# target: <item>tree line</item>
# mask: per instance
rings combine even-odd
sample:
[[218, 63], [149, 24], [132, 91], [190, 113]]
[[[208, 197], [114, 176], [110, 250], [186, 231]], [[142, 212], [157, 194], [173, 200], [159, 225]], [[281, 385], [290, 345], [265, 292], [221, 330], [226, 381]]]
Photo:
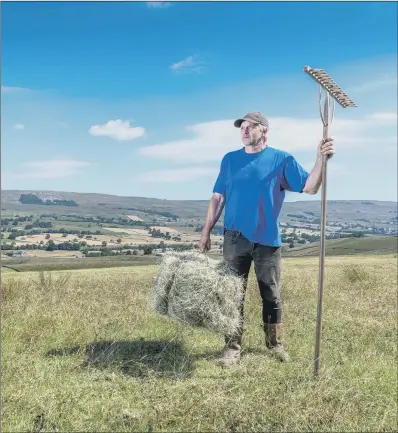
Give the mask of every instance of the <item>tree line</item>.
[[23, 204], [47, 205], [71, 206], [78, 206], [78, 203], [73, 200], [64, 200], [56, 199], [50, 200], [48, 199], [44, 200], [40, 199], [37, 195], [30, 193], [28, 194], [21, 194], [19, 198], [19, 202]]

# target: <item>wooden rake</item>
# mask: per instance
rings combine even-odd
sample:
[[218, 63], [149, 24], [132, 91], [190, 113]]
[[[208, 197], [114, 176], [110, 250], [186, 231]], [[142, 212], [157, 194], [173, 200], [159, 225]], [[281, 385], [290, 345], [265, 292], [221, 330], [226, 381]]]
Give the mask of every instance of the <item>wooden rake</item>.
[[[319, 84], [319, 111], [323, 126], [323, 139], [329, 138], [329, 127], [333, 121], [336, 101], [344, 108], [351, 107], [356, 107], [355, 103], [345, 93], [323, 69], [314, 69], [306, 65], [303, 70], [314, 80]], [[319, 263], [318, 290], [317, 321], [316, 328], [315, 362], [314, 369], [314, 376], [317, 377], [319, 373], [321, 329], [322, 323], [322, 309], [324, 274], [325, 242], [326, 220], [326, 202], [327, 180], [327, 155], [322, 155], [322, 177], [321, 200], [321, 235]], [[322, 92], [325, 96], [322, 112]]]

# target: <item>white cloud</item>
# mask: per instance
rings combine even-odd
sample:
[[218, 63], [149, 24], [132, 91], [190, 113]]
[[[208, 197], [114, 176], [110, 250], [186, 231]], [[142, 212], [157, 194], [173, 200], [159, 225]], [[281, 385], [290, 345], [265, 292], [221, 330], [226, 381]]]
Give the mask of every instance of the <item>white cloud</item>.
[[378, 113], [375, 113], [369, 116], [369, 120], [374, 120], [379, 123], [384, 123], [390, 125], [397, 123], [398, 117], [397, 113], [389, 112], [382, 112]]
[[167, 8], [171, 6], [171, 3], [169, 2], [156, 1], [152, 1], [150, 2], [146, 2], [146, 5], [150, 8]]
[[158, 170], [148, 171], [138, 176], [136, 179], [145, 182], [170, 183], [183, 182], [196, 180], [200, 178], [207, 177], [213, 177], [217, 175], [218, 171], [217, 169], [206, 167], [191, 167], [191, 168], [163, 170]]
[[[328, 165], [327, 170], [328, 174], [337, 175], [343, 175], [350, 174], [351, 172], [350, 168], [343, 164], [336, 162], [334, 157], [328, 161]], [[303, 168], [307, 170], [309, 173], [313, 169], [315, 162], [315, 160], [310, 162], [308, 161], [302, 164], [301, 164]]]
[[69, 129], [70, 127], [70, 125], [68, 123], [61, 121], [57, 122], [56, 121], [57, 126], [61, 127], [62, 128]]
[[174, 63], [170, 66], [170, 69], [174, 72], [178, 73], [183, 72], [199, 72], [203, 70], [203, 66], [200, 66], [204, 63], [203, 62], [196, 60], [198, 56], [190, 56], [185, 59], [181, 61]]
[[[212, 161], [219, 161], [225, 153], [238, 149], [242, 146], [238, 129], [233, 126], [233, 119], [220, 120], [187, 126], [186, 130], [193, 137], [181, 140], [167, 142], [139, 148], [138, 153], [147, 157], [169, 160], [180, 163], [200, 163]], [[390, 132], [387, 127], [395, 125], [396, 120], [392, 113], [376, 113], [363, 119], [335, 119], [331, 126], [330, 134], [340, 146], [354, 146], [366, 143], [375, 143], [379, 146], [390, 143], [396, 128]], [[271, 146], [289, 152], [300, 150], [315, 150], [322, 136], [322, 125], [320, 119], [303, 119], [282, 117], [270, 118], [270, 130], [267, 143]]]
[[24, 130], [25, 128], [26, 127], [22, 124], [18, 123], [13, 126], [15, 128], [13, 129], [20, 130]]
[[35, 178], [46, 179], [52, 179], [69, 177], [81, 173], [83, 169], [95, 165], [92, 163], [84, 161], [79, 161], [68, 158], [59, 158], [59, 159], [35, 161], [23, 163], [24, 173], [18, 173], [11, 176], [11, 177], [21, 179]]
[[30, 89], [20, 87], [10, 86], [1, 86], [1, 93], [4, 94], [10, 94], [22, 92], [31, 91]]
[[106, 136], [114, 139], [120, 141], [126, 141], [135, 139], [140, 137], [145, 134], [145, 129], [141, 127], [131, 127], [129, 121], [124, 121], [120, 119], [116, 120], [109, 120], [106, 124], [102, 125], [94, 125], [89, 128], [89, 133], [94, 136]]
[[365, 93], [372, 92], [391, 87], [397, 86], [397, 81], [396, 77], [392, 76], [383, 76], [375, 80], [369, 81], [353, 87], [349, 88], [347, 92], [348, 94], [353, 93]]

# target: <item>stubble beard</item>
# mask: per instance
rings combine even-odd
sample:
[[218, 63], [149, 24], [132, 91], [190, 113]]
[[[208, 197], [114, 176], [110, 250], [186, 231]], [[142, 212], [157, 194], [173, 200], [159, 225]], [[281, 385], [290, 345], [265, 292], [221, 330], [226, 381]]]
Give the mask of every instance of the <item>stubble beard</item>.
[[252, 139], [248, 142], [245, 145], [249, 147], [253, 147], [253, 148], [257, 146], [261, 143], [261, 137], [258, 139]]

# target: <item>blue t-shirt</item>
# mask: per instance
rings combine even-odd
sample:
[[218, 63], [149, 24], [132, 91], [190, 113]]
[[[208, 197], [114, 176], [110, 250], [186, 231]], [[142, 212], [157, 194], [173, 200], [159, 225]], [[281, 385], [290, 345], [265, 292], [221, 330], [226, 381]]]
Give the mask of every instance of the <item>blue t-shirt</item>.
[[219, 174], [214, 186], [213, 192], [225, 195], [225, 203], [224, 228], [227, 229], [240, 231], [249, 241], [269, 246], [281, 246], [281, 238], [279, 230], [279, 216], [286, 190], [301, 193], [309, 174], [306, 170], [301, 167], [293, 156], [286, 152], [267, 146], [262, 151], [251, 154], [245, 152], [244, 148], [227, 153], [222, 160]]

